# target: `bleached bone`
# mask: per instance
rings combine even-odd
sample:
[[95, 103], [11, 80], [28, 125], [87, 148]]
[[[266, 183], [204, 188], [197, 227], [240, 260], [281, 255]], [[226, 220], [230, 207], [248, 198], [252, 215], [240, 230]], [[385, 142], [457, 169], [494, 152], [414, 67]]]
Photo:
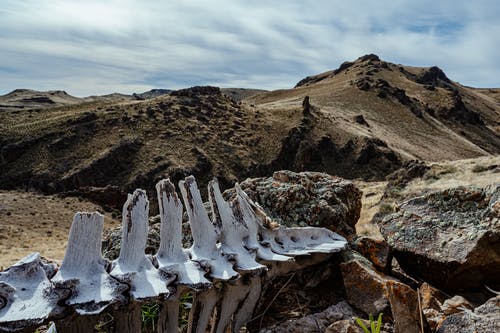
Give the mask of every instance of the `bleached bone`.
[[195, 178], [190, 176], [179, 182], [179, 184], [187, 211], [193, 239], [193, 244], [189, 251], [192, 260], [198, 262], [203, 267], [207, 267], [211, 278], [218, 280], [226, 280], [238, 278], [239, 274], [233, 270], [233, 266], [228, 260], [233, 259], [224, 257], [218, 246], [219, 236], [209, 218], [201, 200], [201, 196], [196, 184]]
[[118, 310], [115, 314], [115, 318], [116, 326], [115, 331], [122, 333], [133, 333], [140, 332], [142, 324], [141, 315], [141, 308], [140, 304], [136, 302], [132, 302], [125, 307]]
[[[188, 177], [180, 185], [194, 240], [192, 248], [186, 250], [182, 248], [182, 205], [172, 184], [167, 180], [161, 181], [157, 186], [161, 218], [161, 242], [159, 251], [151, 262], [144, 254], [147, 232], [148, 203], [145, 193], [139, 190], [129, 197], [124, 207], [121, 256], [113, 263], [113, 277], [107, 273], [109, 263], [101, 257], [102, 214], [79, 213], [75, 215], [63, 264], [51, 282], [47, 278], [54, 269], [34, 264], [37, 260], [28, 257], [21, 265], [34, 266], [36, 274], [11, 278], [8, 282], [6, 277], [16, 270], [16, 265], [0, 274], [0, 329], [7, 327], [17, 330], [26, 329], [33, 323], [26, 319], [14, 322], [20, 326], [11, 326], [13, 317], [6, 314], [17, 306], [29, 308], [32, 301], [41, 297], [48, 305], [39, 306], [48, 312], [36, 316], [35, 323], [55, 318], [56, 303], [70, 306], [65, 310], [72, 315], [57, 322], [59, 333], [79, 333], [92, 331], [99, 312], [115, 302], [114, 313], [118, 321], [116, 327], [125, 332], [139, 331], [139, 299], [153, 299], [161, 304], [158, 332], [177, 332], [178, 307], [181, 295], [189, 288], [195, 291], [193, 305], [189, 315], [189, 332], [205, 332], [211, 319], [213, 332], [238, 331], [251, 317], [260, 295], [263, 283], [277, 275], [301, 269], [327, 260], [331, 254], [345, 248], [345, 239], [330, 231], [320, 228], [292, 228], [276, 227], [258, 204], [253, 202], [236, 183], [236, 199], [229, 203], [223, 199], [216, 181], [209, 185], [209, 194], [214, 218], [212, 223], [205, 210], [194, 177]], [[34, 290], [35, 298], [18, 299], [19, 291]], [[28, 283], [31, 289], [23, 290], [17, 287]], [[28, 317], [19, 310], [18, 318]], [[262, 264], [270, 268], [268, 272]], [[212, 318], [215, 309], [216, 317]]]
[[344, 248], [346, 240], [337, 234], [325, 228], [309, 227], [304, 227], [286, 228], [281, 226], [275, 229], [262, 229], [261, 232], [262, 239], [260, 244], [268, 244], [273, 252], [285, 255], [294, 256], [299, 256], [308, 255], [312, 253], [330, 253], [337, 252]]
[[255, 253], [250, 253], [243, 245], [243, 240], [249, 236], [248, 229], [237, 201], [232, 206], [224, 200], [220, 191], [218, 181], [215, 179], [210, 182], [208, 187], [209, 199], [212, 211], [212, 216], [213, 223], [218, 229], [220, 233], [221, 251], [227, 257], [235, 261], [235, 268], [240, 273], [250, 273], [259, 275], [267, 270], [266, 266], [260, 264], [255, 261]]
[[244, 241], [245, 247], [248, 251], [255, 252], [257, 258], [265, 262], [277, 262], [275, 261], [288, 262], [293, 261], [293, 258], [288, 256], [278, 254], [272, 251], [269, 246], [265, 246], [260, 243], [258, 239], [258, 235], [263, 228], [262, 220], [265, 220], [267, 217], [261, 207], [250, 199], [247, 194], [243, 191], [237, 182], [235, 186], [237, 196], [236, 199], [239, 204], [239, 208], [247, 226], [248, 232], [248, 237]]
[[0, 331], [12, 331], [22, 328], [41, 324], [46, 319], [62, 311], [62, 309], [56, 304], [63, 298], [68, 296], [69, 292], [62, 290], [55, 290], [53, 285], [49, 280], [47, 276], [39, 254], [35, 252], [24, 258], [3, 272], [0, 272]]
[[182, 219], [183, 207], [181, 202], [178, 197], [173, 184], [168, 180], [162, 180], [156, 184], [161, 222], [160, 237], [160, 244], [156, 259], [160, 270], [175, 277], [175, 281], [177, 285], [183, 285], [193, 289], [202, 289], [210, 287], [211, 282], [204, 277], [206, 271], [202, 270], [199, 264], [190, 260], [188, 254], [182, 247]]
[[99, 314], [89, 315], [80, 315], [75, 312], [73, 314], [57, 322], [57, 327], [58, 333], [81, 333], [94, 332], [95, 327], [99, 324]]
[[112, 270], [110, 274], [121, 282], [127, 284], [131, 287], [129, 292], [133, 299], [142, 300], [156, 297], [160, 295], [166, 295], [170, 292], [166, 286], [176, 278], [171, 276], [167, 278], [166, 273], [162, 276], [159, 270], [155, 268], [150, 260], [145, 255], [145, 250], [148, 233], [148, 225], [149, 203], [145, 191], [137, 189], [132, 195], [129, 194], [126, 202], [123, 207], [122, 216], [122, 240], [119, 258], [112, 263]]
[[347, 242], [345, 238], [325, 228], [311, 227], [301, 227], [291, 228], [280, 226], [271, 229], [268, 222], [266, 221], [267, 217], [260, 206], [255, 203], [241, 189], [237, 183], [235, 186], [237, 192], [237, 196], [241, 203], [242, 207], [247, 207], [254, 212], [247, 217], [249, 221], [253, 221], [257, 226], [257, 232], [253, 237], [260, 235], [261, 239], [259, 243], [269, 248], [275, 253], [288, 256], [297, 256], [308, 255], [311, 253], [330, 253], [337, 252], [344, 248]]
[[79, 213], [75, 214], [71, 228], [65, 256], [62, 264], [59, 270], [52, 280], [53, 281], [71, 290], [71, 296], [66, 300], [66, 304], [74, 307], [77, 313], [82, 314], [95, 314], [100, 312], [110, 304], [119, 301], [125, 301], [121, 293], [128, 288], [114, 279], [106, 272], [107, 263], [101, 255], [101, 242], [104, 217], [98, 213]]

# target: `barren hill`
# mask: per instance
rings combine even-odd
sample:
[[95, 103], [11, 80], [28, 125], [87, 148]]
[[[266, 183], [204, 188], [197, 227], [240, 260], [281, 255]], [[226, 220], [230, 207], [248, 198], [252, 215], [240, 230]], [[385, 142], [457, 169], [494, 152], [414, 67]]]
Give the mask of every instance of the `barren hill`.
[[[293, 89], [281, 90], [259, 95], [246, 100], [271, 113], [287, 112], [291, 122], [296, 122], [295, 130], [290, 131], [284, 153], [287, 157], [286, 162], [298, 169], [313, 163], [314, 168], [348, 176], [366, 176], [364, 165], [369, 164], [376, 175], [384, 170], [374, 170], [395, 168], [400, 160], [415, 159], [429, 161], [452, 160], [500, 153], [500, 103], [493, 97], [496, 91], [468, 88], [452, 81], [437, 67], [420, 68], [397, 65], [382, 61], [376, 55], [366, 55], [353, 62], [343, 63], [338, 69], [302, 79]], [[301, 111], [304, 96], [308, 96], [313, 108], [308, 126], [304, 126]]]
[[[267, 175], [275, 169], [316, 170], [351, 178], [382, 179], [408, 159], [431, 161], [462, 159], [500, 153], [499, 121], [500, 113], [497, 90], [468, 88], [451, 81], [438, 67], [422, 68], [408, 67], [384, 62], [372, 54], [341, 65], [337, 70], [305, 78], [292, 89], [268, 92], [257, 90], [225, 89], [210, 87], [197, 87], [176, 91], [156, 91], [139, 98], [129, 95], [116, 95], [98, 98], [67, 98], [48, 107], [23, 111], [22, 103], [31, 109], [31, 102], [25, 101], [13, 108], [4, 108], [0, 114], [0, 189], [33, 188], [48, 193], [67, 192], [78, 193], [82, 187], [102, 187], [111, 184], [128, 191], [141, 187], [152, 191], [154, 182], [169, 175], [174, 181], [193, 173], [202, 184], [216, 175], [224, 188], [247, 176]], [[5, 95], [0, 100], [5, 105]]]
[[0, 97], [0, 111], [9, 110], [22, 110], [44, 108], [48, 108], [65, 105], [77, 104], [83, 102], [82, 99], [72, 96], [63, 91], [58, 90], [42, 92], [29, 89], [17, 89], [9, 93]]

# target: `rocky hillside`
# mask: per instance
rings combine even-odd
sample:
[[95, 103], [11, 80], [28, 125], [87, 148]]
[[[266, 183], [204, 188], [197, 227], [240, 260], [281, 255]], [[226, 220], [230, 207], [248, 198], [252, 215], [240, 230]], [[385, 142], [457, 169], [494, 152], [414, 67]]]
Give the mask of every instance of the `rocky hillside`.
[[500, 153], [499, 119], [500, 113], [497, 90], [468, 88], [451, 81], [438, 67], [424, 68], [409, 67], [384, 62], [374, 55], [368, 55], [341, 65], [338, 69], [302, 79], [294, 89], [271, 91], [198, 87], [175, 91], [157, 89], [143, 94], [94, 96], [81, 99], [59, 92], [42, 93], [24, 90], [17, 90], [0, 98], [0, 189], [31, 188], [47, 193], [70, 192], [74, 194], [89, 193], [88, 187], [118, 186], [119, 191], [130, 191], [139, 186], [152, 191], [152, 185], [163, 176], [170, 176], [174, 181], [193, 173], [202, 185], [216, 175], [225, 189], [235, 181], [251, 176], [266, 176], [279, 169], [322, 171], [348, 178], [381, 179], [408, 160], [417, 159], [431, 161], [462, 159]]
[[[500, 106], [494, 89], [476, 89], [465, 87], [450, 80], [438, 67], [420, 68], [397, 65], [380, 60], [376, 55], [366, 55], [353, 62], [345, 62], [338, 69], [302, 79], [293, 89], [275, 91], [258, 95], [247, 100], [259, 108], [273, 113], [286, 112], [294, 126], [285, 138], [281, 158], [277, 163], [282, 167], [291, 167], [296, 170], [305, 169], [321, 170], [348, 177], [377, 177], [382, 173], [398, 167], [402, 161], [410, 159], [429, 161], [453, 160], [500, 153], [500, 139], [499, 132]], [[309, 96], [310, 112], [300, 113], [305, 96]]]

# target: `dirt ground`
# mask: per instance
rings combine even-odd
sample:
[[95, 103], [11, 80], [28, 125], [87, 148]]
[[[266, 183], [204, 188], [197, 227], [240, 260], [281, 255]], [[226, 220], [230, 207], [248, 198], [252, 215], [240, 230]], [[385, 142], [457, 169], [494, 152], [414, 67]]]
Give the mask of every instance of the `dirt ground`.
[[[63, 259], [70, 227], [74, 213], [78, 211], [91, 211], [102, 210], [99, 206], [87, 201], [81, 201], [77, 198], [68, 197], [62, 198], [55, 196], [46, 196], [34, 193], [14, 191], [0, 191], [0, 270], [4, 269], [30, 253], [37, 251], [44, 257], [59, 260]], [[119, 221], [112, 219], [109, 213], [105, 213], [105, 229], [117, 226]]]

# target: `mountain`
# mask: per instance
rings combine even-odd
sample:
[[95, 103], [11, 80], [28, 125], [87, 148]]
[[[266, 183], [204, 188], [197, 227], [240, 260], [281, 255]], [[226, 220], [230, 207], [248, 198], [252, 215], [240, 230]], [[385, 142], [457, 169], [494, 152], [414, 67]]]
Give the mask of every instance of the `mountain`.
[[37, 109], [76, 104], [83, 102], [82, 99], [72, 96], [63, 91], [56, 90], [43, 92], [27, 89], [17, 89], [7, 94], [0, 96], [0, 111], [11, 110]]
[[146, 92], [140, 93], [134, 93], [132, 96], [140, 100], [156, 98], [156, 97], [168, 94], [173, 90], [165, 89], [153, 89]]
[[238, 102], [242, 101], [243, 99], [251, 97], [261, 93], [267, 92], [267, 90], [257, 89], [235, 88], [222, 88], [221, 91], [226, 95], [230, 97], [234, 100]]
[[[303, 79], [292, 89], [280, 90], [258, 95], [245, 100], [263, 112], [286, 115], [292, 126], [275, 163], [276, 168], [309, 169], [326, 171], [348, 177], [376, 177], [399, 166], [401, 161], [413, 159], [428, 161], [453, 160], [500, 153], [500, 106], [494, 89], [485, 90], [465, 87], [451, 80], [437, 67], [421, 68], [398, 65], [382, 61], [375, 55], [366, 55], [352, 62], [345, 62], [337, 69]], [[304, 96], [308, 96], [311, 112], [302, 114]]]
[[0, 114], [0, 189], [31, 188], [47, 193], [78, 192], [82, 187], [116, 185], [121, 190], [130, 191], [138, 187], [146, 189], [153, 198], [154, 182], [167, 175], [174, 181], [193, 173], [203, 187], [214, 175], [218, 177], [223, 189], [246, 177], [266, 175], [277, 169], [324, 171], [349, 178], [382, 179], [408, 160], [417, 159], [428, 161], [452, 160], [500, 154], [500, 107], [497, 89], [476, 89], [463, 86], [451, 80], [437, 67], [421, 68], [398, 65], [383, 61], [373, 54], [342, 64], [338, 69], [302, 79], [294, 88], [274, 91], [196, 87], [174, 91], [152, 91], [149, 99], [138, 99], [134, 96], [113, 94], [106, 97], [79, 100], [68, 98], [68, 103], [37, 109], [33, 112], [23, 111], [31, 105], [29, 101], [20, 102], [16, 108], [5, 108]]

